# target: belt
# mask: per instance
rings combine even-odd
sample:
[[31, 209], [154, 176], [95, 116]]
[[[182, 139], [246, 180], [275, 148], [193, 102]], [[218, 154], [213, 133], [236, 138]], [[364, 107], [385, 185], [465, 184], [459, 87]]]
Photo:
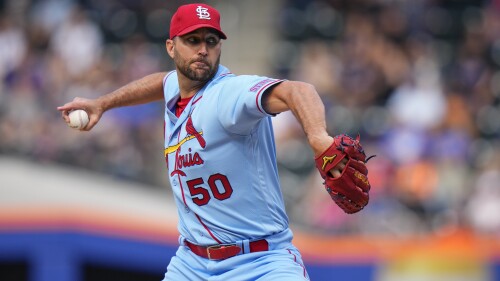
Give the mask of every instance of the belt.
[[[197, 245], [185, 240], [184, 242], [187, 247], [191, 249], [192, 252], [201, 257], [206, 258], [212, 260], [223, 260], [235, 256], [241, 252], [242, 252], [242, 248], [235, 244], [220, 244], [208, 246], [203, 246]], [[250, 252], [268, 251], [269, 248], [268, 243], [264, 238], [263, 239], [250, 242], [249, 243]]]

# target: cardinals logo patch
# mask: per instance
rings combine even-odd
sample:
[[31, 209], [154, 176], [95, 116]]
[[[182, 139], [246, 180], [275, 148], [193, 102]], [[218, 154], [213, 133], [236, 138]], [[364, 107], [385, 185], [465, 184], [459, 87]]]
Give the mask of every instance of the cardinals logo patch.
[[165, 149], [164, 153], [166, 157], [166, 155], [176, 151], [186, 142], [193, 139], [196, 139], [199, 144], [202, 148], [206, 148], [206, 142], [203, 136], [203, 131], [199, 131], [194, 127], [191, 116], [189, 116], [186, 122], [185, 129], [186, 127], [186, 136], [175, 145], [170, 146]]
[[191, 135], [195, 137], [199, 143], [202, 148], [205, 148], [206, 144], [205, 140], [202, 136], [202, 131], [201, 133], [196, 130], [193, 124], [191, 116], [188, 117], [186, 124], [186, 131], [188, 135]]

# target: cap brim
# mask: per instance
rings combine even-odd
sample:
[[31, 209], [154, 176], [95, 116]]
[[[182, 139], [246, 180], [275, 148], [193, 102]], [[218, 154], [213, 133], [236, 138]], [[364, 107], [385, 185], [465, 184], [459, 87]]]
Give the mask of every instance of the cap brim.
[[227, 39], [227, 37], [222, 31], [211, 25], [207, 24], [198, 24], [186, 28], [178, 33], [176, 36], [181, 36], [189, 33], [201, 28], [210, 28], [216, 31], [220, 35], [221, 39]]

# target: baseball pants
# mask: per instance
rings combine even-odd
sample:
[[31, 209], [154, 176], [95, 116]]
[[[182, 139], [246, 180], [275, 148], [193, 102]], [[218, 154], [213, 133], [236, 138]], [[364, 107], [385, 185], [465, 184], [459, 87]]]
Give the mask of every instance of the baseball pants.
[[271, 249], [267, 251], [241, 254], [224, 260], [210, 260], [199, 256], [193, 253], [188, 247], [181, 244], [175, 255], [171, 260], [163, 281], [267, 281], [285, 280], [290, 281], [307, 281], [309, 278], [303, 263], [300, 253], [292, 243], [283, 243], [273, 244], [273, 239], [267, 239]]

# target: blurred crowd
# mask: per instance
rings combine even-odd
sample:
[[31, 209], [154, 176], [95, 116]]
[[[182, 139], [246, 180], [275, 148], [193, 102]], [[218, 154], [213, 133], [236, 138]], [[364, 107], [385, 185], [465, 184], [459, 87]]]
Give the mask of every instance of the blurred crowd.
[[[372, 189], [370, 203], [359, 215], [344, 215], [322, 188], [322, 181], [314, 167], [313, 157], [300, 127], [290, 112], [274, 117], [281, 179], [290, 219], [296, 227], [331, 234], [378, 234], [402, 236], [415, 234], [444, 233], [465, 228], [484, 234], [500, 234], [500, 1], [472, 0], [289, 0], [284, 2], [275, 19], [276, 41], [270, 55], [269, 68], [273, 70], [274, 77], [301, 80], [314, 84], [326, 105], [329, 132], [333, 135], [341, 133], [360, 134], [366, 153], [378, 155], [367, 163]], [[175, 1], [91, 0], [2, 0], [0, 7], [0, 155], [15, 155], [43, 163], [61, 163], [114, 175], [118, 177], [148, 183], [153, 187], [169, 185], [163, 158], [163, 103], [118, 109], [108, 112], [91, 134], [77, 134], [65, 126], [56, 107], [78, 96], [90, 98], [100, 96], [149, 73], [172, 69], [172, 64], [164, 53], [164, 41], [168, 34], [169, 18], [179, 3]]]
[[162, 103], [120, 109], [108, 112], [91, 134], [79, 133], [68, 129], [55, 108], [77, 97], [94, 98], [112, 91], [133, 80], [154, 72], [172, 69], [164, 50], [164, 41], [168, 33], [168, 21], [175, 4], [162, 1], [149, 1], [147, 6], [141, 1], [97, 1], [51, 0], [2, 1], [0, 21], [0, 88], [0, 153], [16, 155], [36, 160], [42, 163], [50, 162], [61, 163], [114, 175], [118, 177], [147, 183], [153, 185], [165, 185], [168, 180], [164, 173], [165, 167], [157, 163], [164, 163], [162, 136], [163, 126], [162, 113], [164, 109]]
[[282, 39], [276, 46], [276, 55], [272, 65], [281, 76], [313, 83], [327, 105], [327, 114], [330, 133], [334, 135], [345, 132], [354, 136], [359, 133], [366, 152], [378, 155], [367, 163], [372, 187], [370, 205], [358, 215], [344, 215], [318, 187], [321, 183], [312, 166], [308, 152], [301, 130], [286, 115], [276, 122], [279, 141], [281, 171], [285, 176], [284, 188], [292, 189], [287, 200], [294, 220], [311, 229], [340, 234], [354, 233], [407, 235], [449, 232], [465, 228], [485, 234], [500, 234], [500, 72], [500, 1], [463, 0], [459, 1], [433, 0], [422, 1], [342, 0], [317, 1], [289, 0], [285, 4], [277, 23]]

